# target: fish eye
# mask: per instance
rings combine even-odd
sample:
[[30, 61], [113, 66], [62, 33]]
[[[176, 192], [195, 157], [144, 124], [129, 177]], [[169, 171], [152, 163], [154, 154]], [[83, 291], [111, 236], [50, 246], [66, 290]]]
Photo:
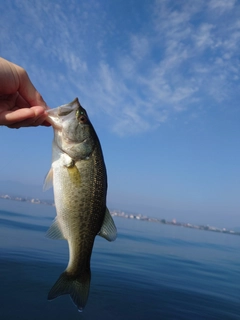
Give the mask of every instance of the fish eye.
[[81, 111], [80, 113], [78, 110], [77, 115], [77, 117], [80, 123], [84, 124], [87, 123], [88, 120], [86, 114], [85, 116], [84, 112]]
[[87, 120], [86, 116], [82, 115], [80, 115], [79, 120], [81, 123], [86, 123], [87, 121]]

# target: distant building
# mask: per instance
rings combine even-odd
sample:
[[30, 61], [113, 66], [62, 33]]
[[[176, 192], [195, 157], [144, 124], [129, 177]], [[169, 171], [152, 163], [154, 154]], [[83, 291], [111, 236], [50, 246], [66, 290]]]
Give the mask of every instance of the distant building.
[[31, 203], [40, 204], [40, 200], [38, 199], [31, 199], [30, 203], [31, 201]]

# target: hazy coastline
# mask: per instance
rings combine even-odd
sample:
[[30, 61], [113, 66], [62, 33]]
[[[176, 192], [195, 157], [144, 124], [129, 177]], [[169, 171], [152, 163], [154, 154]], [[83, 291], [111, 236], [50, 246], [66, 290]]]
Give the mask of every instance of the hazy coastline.
[[[188, 228], [215, 232], [228, 234], [235, 235], [240, 235], [240, 232], [238, 231], [233, 230], [225, 228], [219, 228], [214, 226], [206, 225], [199, 225], [193, 224], [186, 222], [180, 222], [175, 220], [177, 219], [172, 219], [171, 221], [167, 220], [164, 218], [156, 218], [145, 215], [134, 213], [129, 213], [121, 210], [113, 209], [114, 210], [110, 210], [111, 215], [121, 217], [127, 219], [135, 219], [141, 221], [158, 223], [163, 224]], [[27, 202], [33, 204], [53, 206], [55, 206], [54, 201], [52, 200], [42, 200], [37, 198], [17, 196], [13, 196], [8, 194], [0, 194], [0, 199], [10, 200], [14, 201]]]

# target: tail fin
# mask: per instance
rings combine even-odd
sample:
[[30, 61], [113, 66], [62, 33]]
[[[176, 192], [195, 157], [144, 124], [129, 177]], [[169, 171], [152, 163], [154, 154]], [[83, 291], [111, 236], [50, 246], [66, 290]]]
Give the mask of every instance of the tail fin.
[[70, 274], [66, 271], [61, 274], [59, 278], [53, 286], [50, 291], [48, 295], [48, 300], [52, 300], [61, 295], [67, 294], [71, 294], [70, 295], [74, 303], [77, 307], [79, 312], [82, 312], [87, 302], [88, 297], [89, 293], [90, 281], [91, 276], [90, 273], [90, 269], [89, 271], [82, 274], [77, 277]]

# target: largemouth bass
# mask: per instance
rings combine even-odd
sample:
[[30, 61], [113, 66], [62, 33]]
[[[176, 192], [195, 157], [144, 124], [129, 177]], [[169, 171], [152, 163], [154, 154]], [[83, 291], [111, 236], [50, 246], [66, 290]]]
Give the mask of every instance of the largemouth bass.
[[116, 240], [117, 231], [113, 220], [106, 206], [107, 182], [107, 177], [105, 165], [100, 142], [84, 108], [80, 104], [77, 98], [70, 103], [48, 111], [48, 121], [52, 124], [54, 131], [54, 136], [52, 152], [52, 166], [45, 180], [44, 189], [48, 189], [53, 184], [55, 204], [56, 208], [57, 216], [47, 233], [47, 236], [54, 239], [67, 239], [69, 247], [69, 261], [66, 269], [53, 286], [48, 295], [48, 299], [51, 300], [63, 294], [69, 294], [80, 312], [86, 305], [88, 299], [91, 275], [90, 266], [90, 262], [92, 250], [94, 244], [95, 236], [99, 235], [110, 241]]

